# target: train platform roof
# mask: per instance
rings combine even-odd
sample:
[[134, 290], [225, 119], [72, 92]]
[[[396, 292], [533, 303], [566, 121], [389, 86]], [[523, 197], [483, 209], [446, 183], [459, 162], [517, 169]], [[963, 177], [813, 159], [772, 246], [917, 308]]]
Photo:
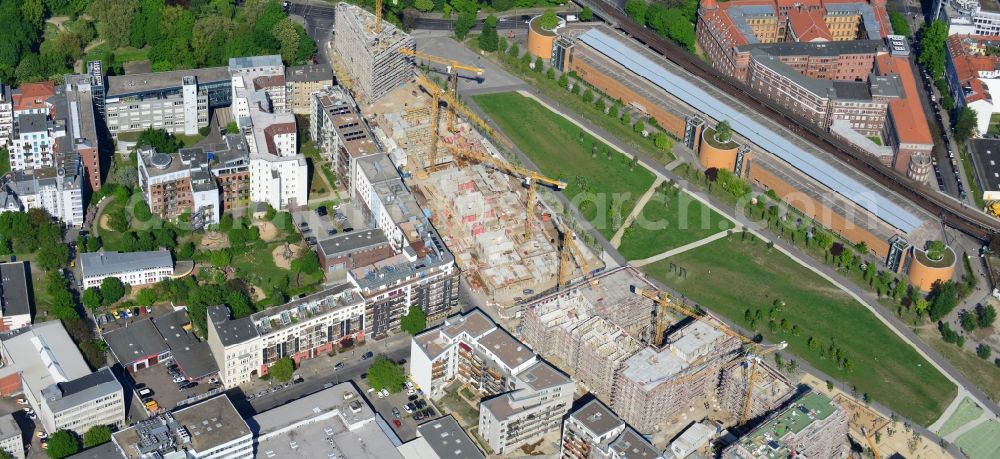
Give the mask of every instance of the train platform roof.
[[[707, 83], [700, 80], [652, 51], [606, 27], [594, 27], [578, 36], [578, 40], [597, 53], [616, 63], [620, 71], [626, 70], [641, 77], [639, 83], [647, 82], [697, 111], [717, 121], [729, 121], [735, 133], [757, 146], [755, 150], [768, 152], [827, 189], [868, 212], [898, 231], [912, 236], [929, 222], [929, 215], [879, 184], [821, 150], [772, 120], [751, 110], [742, 103]], [[637, 83], [622, 75], [619, 81]]]

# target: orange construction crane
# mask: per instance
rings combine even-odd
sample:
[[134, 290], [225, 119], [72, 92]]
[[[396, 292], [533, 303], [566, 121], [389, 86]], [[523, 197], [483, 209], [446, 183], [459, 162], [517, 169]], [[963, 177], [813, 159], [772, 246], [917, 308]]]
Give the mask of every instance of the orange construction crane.
[[762, 356], [779, 351], [787, 347], [787, 342], [782, 342], [771, 346], [762, 345], [734, 330], [720, 321], [710, 321], [704, 320], [706, 316], [674, 302], [670, 301], [669, 297], [665, 292], [643, 289], [631, 285], [630, 290], [634, 293], [651, 299], [658, 305], [654, 341], [656, 343], [661, 344], [665, 337], [666, 325], [666, 309], [672, 309], [696, 320], [701, 320], [728, 335], [740, 339], [747, 350], [746, 357], [748, 361], [747, 390], [744, 398], [739, 420], [739, 425], [745, 424], [749, 417], [756, 374], [756, 368]]
[[[445, 58], [406, 48], [400, 48], [399, 51], [402, 54], [440, 64], [446, 66], [446, 70], [449, 75], [450, 83], [450, 94], [453, 99], [457, 101], [457, 93], [458, 71], [463, 70], [475, 73], [478, 79], [483, 76], [485, 69], [463, 64], [456, 60]], [[449, 113], [448, 129], [454, 133], [457, 104], [453, 104]]]
[[864, 436], [869, 448], [873, 455], [873, 459], [881, 459], [881, 456], [876, 446], [875, 440], [872, 435], [865, 427], [861, 427], [861, 431]]
[[492, 155], [477, 152], [455, 145], [449, 145], [448, 148], [455, 157], [487, 165], [506, 173], [521, 178], [528, 190], [526, 203], [528, 215], [525, 219], [525, 237], [530, 233], [530, 223], [534, 214], [533, 210], [537, 191], [537, 184], [542, 184], [558, 190], [566, 189], [567, 183], [562, 181], [546, 177], [532, 170], [512, 164]]
[[572, 266], [569, 259], [573, 257], [583, 273], [584, 277], [589, 277], [592, 285], [596, 285], [598, 281], [592, 276], [593, 271], [592, 267], [585, 259], [582, 251], [577, 244], [576, 233], [571, 229], [567, 227], [563, 230], [561, 222], [555, 226], [561, 232], [560, 265], [558, 283], [558, 288], [563, 288], [568, 285], [572, 271]]

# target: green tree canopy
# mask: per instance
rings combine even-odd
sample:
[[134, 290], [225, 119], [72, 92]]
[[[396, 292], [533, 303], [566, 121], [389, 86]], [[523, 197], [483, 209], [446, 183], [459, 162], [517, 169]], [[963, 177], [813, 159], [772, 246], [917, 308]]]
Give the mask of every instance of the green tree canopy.
[[956, 140], [957, 142], [962, 143], [974, 136], [977, 130], [977, 115], [974, 109], [966, 105], [959, 110], [954, 124], [954, 129]]
[[136, 147], [151, 146], [161, 153], [173, 153], [183, 146], [182, 142], [174, 136], [163, 129], [159, 129], [150, 127], [140, 133], [136, 143]]
[[61, 459], [73, 455], [80, 451], [80, 441], [74, 433], [66, 430], [60, 430], [50, 435], [48, 441], [48, 446], [45, 453], [52, 459]]
[[993, 305], [977, 305], [976, 312], [978, 326], [982, 328], [987, 328], [992, 326], [996, 319], [997, 315], [997, 311]]
[[946, 248], [946, 244], [942, 241], [937, 240], [929, 242], [927, 247], [926, 254], [930, 259], [935, 260], [941, 260], [944, 256]]
[[498, 50], [499, 42], [499, 38], [496, 27], [497, 19], [495, 15], [490, 15], [484, 23], [482, 32], [479, 36], [479, 46], [483, 51], [494, 52]]
[[538, 25], [543, 29], [548, 30], [554, 30], [559, 24], [559, 19], [555, 12], [553, 8], [548, 8], [544, 12], [539, 19]]
[[455, 23], [455, 35], [457, 39], [464, 40], [471, 29], [475, 26], [476, 20], [475, 12], [470, 12], [464, 11], [459, 13], [458, 17]]
[[951, 280], [943, 283], [937, 283], [932, 289], [930, 296], [929, 315], [932, 321], [938, 321], [952, 311], [957, 304], [957, 288]]
[[945, 44], [948, 34], [948, 27], [945, 21], [941, 20], [936, 20], [929, 23], [925, 23], [918, 33], [920, 45], [920, 52], [918, 58], [918, 63], [927, 68], [930, 73], [935, 80], [942, 78], [944, 73], [945, 61]]
[[90, 287], [83, 292], [81, 300], [84, 306], [93, 311], [95, 311], [103, 305], [103, 300], [100, 291], [97, 287]]
[[91, 428], [83, 435], [83, 444], [84, 448], [89, 448], [110, 442], [112, 433], [110, 427], [103, 425], [99, 425]]
[[908, 37], [911, 33], [910, 25], [903, 13], [893, 11], [889, 13], [890, 23], [894, 34], [900, 35]]
[[402, 330], [412, 335], [416, 335], [427, 328], [427, 318], [425, 312], [418, 306], [410, 306], [407, 314], [401, 317], [400, 326]]
[[433, 10], [435, 6], [433, 0], [415, 0], [414, 7], [420, 11], [424, 12], [428, 12]]
[[100, 292], [103, 299], [103, 305], [109, 305], [115, 303], [125, 296], [126, 292], [126, 286], [116, 277], [107, 277], [102, 282], [100, 288]]
[[295, 368], [294, 361], [288, 357], [283, 357], [278, 360], [269, 367], [269, 373], [273, 379], [282, 382], [289, 381], [293, 376]]
[[717, 124], [715, 131], [715, 139], [720, 142], [727, 142], [731, 140], [733, 135], [731, 126], [728, 121], [725, 120]]
[[628, 0], [625, 5], [624, 9], [627, 15], [640, 24], [645, 24], [646, 22], [645, 16], [647, 8], [646, 0]]
[[579, 17], [580, 20], [585, 22], [588, 21], [592, 21], [593, 19], [593, 13], [592, 9], [588, 7], [584, 7], [581, 11]]
[[379, 356], [374, 361], [368, 371], [368, 379], [371, 387], [377, 390], [385, 389], [393, 393], [397, 393], [401, 391], [405, 384], [405, 376], [403, 367], [384, 356]]

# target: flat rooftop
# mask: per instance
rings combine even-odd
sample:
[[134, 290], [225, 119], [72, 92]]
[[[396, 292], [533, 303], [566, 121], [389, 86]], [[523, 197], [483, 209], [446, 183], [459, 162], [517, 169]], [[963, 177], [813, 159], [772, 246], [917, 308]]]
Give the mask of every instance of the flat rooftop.
[[230, 346], [244, 342], [258, 336], [258, 332], [253, 322], [250, 317], [245, 317], [238, 319], [230, 319], [230, 312], [228, 307], [224, 305], [217, 305], [209, 308], [208, 313], [209, 318], [213, 321], [219, 336], [220, 341], [223, 346]]
[[216, 373], [219, 369], [207, 342], [199, 340], [190, 330], [191, 326], [186, 309], [180, 309], [152, 319], [158, 334], [162, 337], [182, 372], [190, 378], [197, 379]]
[[378, 246], [390, 243], [381, 229], [377, 228], [371, 230], [359, 231], [348, 233], [339, 233], [327, 239], [321, 240], [318, 244], [321, 251], [328, 256], [334, 255], [347, 254], [365, 248]]
[[581, 424], [596, 436], [601, 436], [622, 426], [625, 422], [598, 399], [594, 398], [589, 402], [570, 414], [570, 418]]
[[983, 188], [983, 192], [1000, 192], [1000, 140], [995, 139], [977, 138], [968, 140], [969, 151], [974, 168], [977, 180]]
[[499, 327], [479, 309], [475, 309], [464, 314], [447, 317], [443, 325], [423, 332], [414, 337], [414, 341], [432, 360], [447, 348], [447, 341], [441, 338], [441, 334], [449, 338], [454, 338], [464, 333], [474, 340]]
[[192, 76], [196, 77], [199, 85], [214, 82], [228, 81], [230, 77], [228, 67], [209, 67], [211, 68], [191, 69], [163, 72], [113, 76], [107, 78], [106, 97], [113, 98], [179, 88], [183, 86], [182, 79], [187, 76]]
[[[113, 435], [115, 443], [119, 444], [128, 459], [141, 459], [140, 448], [165, 454], [178, 450], [182, 445], [180, 441], [170, 439], [178, 436], [178, 429], [183, 428], [190, 437], [190, 443], [184, 446], [202, 453], [210, 449], [218, 447], [245, 437], [248, 441], [252, 436], [251, 431], [226, 395], [220, 395], [173, 412], [146, 420], [127, 429], [118, 432]], [[146, 427], [155, 426], [156, 432], [149, 431], [152, 435], [146, 435]]]
[[22, 379], [37, 400], [42, 399], [42, 390], [57, 383], [71, 381], [89, 375], [91, 371], [77, 347], [73, 342], [60, 321], [55, 320], [36, 324], [24, 328], [3, 340], [4, 357], [10, 359], [0, 371], [0, 378], [20, 372]]
[[0, 299], [2, 299], [2, 307], [3, 315], [7, 316], [31, 314], [31, 304], [28, 284], [27, 267], [24, 262], [9, 262], [5, 263], [0, 263]]
[[775, 414], [756, 429], [741, 439], [740, 443], [749, 451], [755, 451], [766, 446], [770, 450], [774, 451], [775, 457], [784, 457], [791, 454], [781, 439], [790, 433], [797, 434], [814, 422], [830, 417], [839, 407], [826, 396], [815, 392], [809, 392], [801, 397], [782, 412]]
[[616, 63], [619, 69], [611, 74], [620, 73], [625, 69], [641, 77], [640, 81], [649, 83], [713, 119], [729, 121], [735, 132], [827, 188], [843, 196], [855, 205], [867, 210], [890, 225], [908, 234], [924, 224], [926, 215], [911, 205], [904, 204], [889, 191], [856, 171], [846, 170], [825, 152], [799, 138], [771, 120], [762, 117], [731, 97], [703, 82], [696, 81], [691, 75], [663, 59], [644, 47], [606, 28], [595, 27], [580, 35], [579, 40], [596, 52]]
[[314, 421], [329, 418], [338, 418], [345, 427], [355, 428], [375, 420], [375, 413], [352, 382], [344, 382], [261, 413], [249, 419], [249, 423], [256, 436], [263, 436], [278, 433], [284, 429], [295, 428]]
[[625, 431], [610, 444], [610, 448], [618, 453], [618, 457], [625, 459], [655, 459], [661, 457], [661, 453], [642, 436], [630, 427], [626, 427]]
[[153, 356], [157, 356], [169, 350], [166, 342], [160, 334], [150, 318], [145, 318], [138, 321], [126, 324], [126, 326], [105, 333], [103, 337], [115, 358], [123, 365], [127, 366], [136, 361]]
[[522, 343], [509, 334], [506, 330], [498, 327], [485, 335], [478, 340], [478, 345], [496, 356], [502, 363], [510, 368], [516, 368], [535, 357], [534, 352], [526, 345]]
[[168, 267], [173, 268], [173, 260], [170, 251], [160, 250], [154, 251], [125, 253], [115, 252], [92, 252], [80, 254], [81, 268], [84, 278], [109, 276], [128, 272]]
[[286, 67], [285, 74], [285, 80], [292, 82], [332, 82], [334, 78], [334, 72], [328, 65], [320, 64], [309, 64], [298, 66]]
[[539, 360], [536, 363], [517, 374], [517, 378], [536, 391], [540, 391], [569, 383], [572, 383], [572, 379], [545, 361]]
[[453, 416], [448, 415], [417, 426], [418, 435], [423, 438], [438, 457], [452, 459], [485, 459], [484, 455], [458, 423]]

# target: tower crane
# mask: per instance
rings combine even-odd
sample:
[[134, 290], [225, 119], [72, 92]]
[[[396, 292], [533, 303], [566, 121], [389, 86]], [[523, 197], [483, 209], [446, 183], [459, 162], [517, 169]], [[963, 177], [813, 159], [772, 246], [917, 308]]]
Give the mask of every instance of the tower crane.
[[671, 301], [666, 293], [641, 288], [631, 285], [629, 291], [653, 300], [657, 304], [656, 331], [655, 342], [662, 343], [666, 327], [666, 309], [672, 309], [688, 316], [696, 320], [701, 320], [727, 335], [737, 338], [742, 341], [746, 350], [745, 355], [748, 362], [747, 389], [740, 414], [739, 425], [745, 424], [749, 417], [756, 374], [756, 368], [760, 361], [762, 356], [784, 349], [788, 345], [784, 341], [776, 345], [763, 345], [748, 338], [721, 322], [704, 320], [706, 316]]
[[568, 285], [572, 271], [572, 266], [569, 259], [574, 258], [583, 273], [585, 277], [589, 277], [592, 286], [597, 284], [596, 279], [591, 275], [592, 271], [592, 267], [585, 259], [582, 252], [577, 244], [576, 233], [571, 229], [565, 226], [560, 222], [556, 226], [560, 231], [561, 236], [560, 263], [558, 287], [562, 288]]
[[[457, 101], [457, 94], [458, 72], [460, 70], [471, 72], [476, 74], [477, 78], [481, 78], [486, 69], [463, 64], [459, 61], [433, 55], [407, 48], [400, 48], [399, 52], [405, 55], [437, 63], [446, 66], [446, 70], [449, 75], [450, 85], [450, 94], [453, 99]], [[458, 104], [450, 104], [451, 108], [448, 121], [448, 129], [454, 132], [455, 128], [456, 109]]]
[[528, 190], [527, 197], [527, 211], [528, 215], [525, 219], [525, 237], [529, 234], [535, 199], [537, 194], [537, 185], [542, 184], [558, 190], [566, 189], [567, 183], [562, 181], [546, 177], [535, 171], [503, 161], [495, 156], [474, 151], [455, 145], [448, 145], [451, 152], [455, 157], [487, 165], [508, 174], [521, 178]]
[[872, 434], [865, 427], [861, 427], [861, 431], [873, 455], [873, 459], [881, 459], [881, 456], [876, 446], [876, 444]]
[[472, 123], [478, 126], [492, 138], [506, 142], [481, 118], [462, 104], [450, 94], [444, 92], [441, 88], [431, 81], [422, 72], [417, 72], [417, 83], [431, 96], [431, 138], [429, 143], [426, 168], [436, 166], [438, 146], [440, 115], [440, 103], [443, 99], [453, 109], [459, 111]]

